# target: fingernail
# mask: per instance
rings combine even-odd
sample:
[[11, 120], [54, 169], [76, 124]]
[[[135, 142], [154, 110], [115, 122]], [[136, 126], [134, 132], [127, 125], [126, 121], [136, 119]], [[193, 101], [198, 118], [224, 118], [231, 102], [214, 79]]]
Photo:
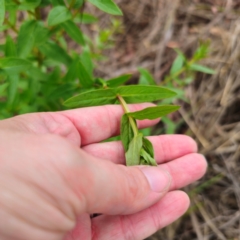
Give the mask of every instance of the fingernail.
[[142, 167], [144, 168], [140, 168], [140, 169], [143, 173], [147, 179], [149, 183], [151, 190], [155, 192], [161, 192], [166, 191], [168, 190], [171, 183], [171, 177], [169, 173], [165, 170], [158, 167]]

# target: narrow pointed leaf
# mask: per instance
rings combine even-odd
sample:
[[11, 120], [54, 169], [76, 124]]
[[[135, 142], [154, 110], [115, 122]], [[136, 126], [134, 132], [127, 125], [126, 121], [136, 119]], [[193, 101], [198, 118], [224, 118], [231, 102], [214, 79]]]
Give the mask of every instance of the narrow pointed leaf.
[[18, 74], [12, 74], [10, 75], [9, 75], [8, 79], [9, 83], [8, 92], [8, 104], [12, 105], [15, 99], [17, 93], [19, 78]]
[[143, 141], [143, 148], [153, 159], [154, 157], [154, 151], [152, 143], [146, 138], [144, 136]]
[[146, 69], [142, 68], [140, 68], [138, 69], [141, 74], [140, 76], [139, 83], [139, 84], [144, 85], [156, 85], [156, 83], [153, 77], [150, 72]]
[[135, 166], [140, 164], [140, 154], [142, 147], [142, 139], [143, 137], [141, 133], [139, 134], [133, 138], [129, 145], [129, 148], [125, 155], [126, 159], [126, 165], [129, 166]]
[[34, 33], [33, 35], [36, 25], [36, 21], [32, 20], [31, 20], [22, 24], [20, 29], [17, 41], [17, 49], [18, 55], [20, 58], [24, 58], [28, 56], [32, 49], [34, 44]]
[[83, 14], [79, 16], [74, 19], [75, 22], [78, 23], [89, 24], [96, 23], [98, 20], [99, 19], [94, 16], [87, 13], [81, 13]]
[[81, 85], [85, 88], [87, 88], [92, 87], [93, 83], [93, 80], [90, 74], [89, 74], [81, 61], [79, 61], [78, 64], [78, 68], [76, 69], [78, 78], [79, 78]]
[[125, 152], [127, 152], [129, 147], [129, 145], [132, 140], [134, 136], [134, 134], [130, 123], [129, 118], [125, 113], [122, 117], [121, 122], [121, 138], [122, 142]]
[[48, 20], [47, 21], [49, 26], [53, 26], [64, 22], [71, 19], [71, 14], [69, 10], [64, 6], [55, 6], [50, 12], [48, 16]]
[[140, 164], [143, 165], [157, 166], [156, 160], [145, 150], [142, 148], [140, 152], [140, 159], [141, 157]]
[[6, 71], [11, 74], [13, 74], [25, 71], [31, 66], [31, 62], [28, 61], [23, 59], [10, 57], [8, 58], [6, 58], [0, 59], [0, 69], [2, 69]]
[[39, 50], [48, 58], [60, 63], [62, 63], [68, 66], [71, 64], [72, 60], [70, 56], [68, 55], [66, 51], [57, 44], [54, 42], [46, 42], [46, 43], [39, 46]]
[[212, 69], [198, 64], [191, 64], [190, 66], [190, 70], [192, 70], [205, 73], [208, 74], [213, 74], [217, 73]]
[[141, 120], [148, 119], [152, 120], [166, 115], [179, 109], [180, 108], [179, 106], [169, 105], [164, 105], [166, 106], [162, 106], [150, 107], [140, 111], [127, 113], [128, 115], [136, 119]]
[[5, 15], [5, 0], [0, 0], [0, 25], [1, 27], [4, 21]]
[[[84, 2], [84, 0], [75, 0], [74, 5], [73, 3], [72, 8], [77, 9], [78, 9], [83, 6]], [[72, 2], [72, 0], [69, 0], [70, 5]]]
[[79, 28], [73, 21], [69, 20], [69, 21], [64, 22], [62, 25], [64, 29], [71, 38], [79, 44], [82, 45], [86, 44], [85, 43], [83, 36], [83, 34], [81, 30]]
[[44, 26], [42, 22], [36, 22], [36, 24], [35, 29], [33, 35], [34, 33], [34, 44], [35, 46], [39, 46], [47, 42], [48, 37], [49, 33], [49, 30], [46, 28]]
[[149, 102], [156, 101], [161, 99], [170, 98], [176, 96], [176, 93], [166, 88], [155, 86], [129, 85], [130, 86], [125, 86], [119, 87], [115, 89], [116, 93], [120, 95], [124, 98], [127, 103], [136, 103]]
[[18, 7], [19, 10], [30, 10], [34, 9], [40, 5], [41, 1], [42, 0], [23, 0], [19, 1], [21, 2], [20, 4], [18, 3], [19, 6]]
[[99, 90], [95, 90], [87, 92], [82, 93], [76, 96], [71, 98], [64, 102], [64, 105], [71, 108], [78, 107], [85, 107], [103, 105], [110, 104], [114, 104], [116, 100], [116, 93], [111, 89], [101, 89]]
[[80, 56], [80, 60], [81, 62], [84, 66], [91, 78], [93, 78], [93, 73], [94, 65], [92, 60], [91, 51], [88, 46], [84, 46], [84, 47]]
[[101, 10], [110, 14], [117, 15], [123, 15], [122, 12], [118, 6], [111, 0], [88, 0], [89, 2], [97, 7]]
[[107, 85], [110, 87], [117, 87], [123, 84], [129, 80], [131, 78], [132, 74], [125, 74], [127, 75], [123, 75], [119, 77], [115, 78], [114, 78], [107, 80]]
[[65, 6], [64, 0], [50, 0], [50, 2], [51, 2], [53, 6], [57, 6], [62, 5], [60, 6]]
[[5, 56], [8, 57], [16, 57], [17, 53], [16, 50], [16, 46], [13, 40], [10, 36], [7, 36], [5, 47]]
[[72, 61], [71, 65], [70, 65], [66, 74], [63, 79], [65, 83], [66, 82], [73, 82], [76, 78], [77, 80], [77, 74], [78, 64], [79, 60], [77, 59], [76, 59]]
[[9, 85], [9, 83], [7, 82], [3, 84], [0, 84], [0, 96], [2, 96], [2, 94], [5, 94], [6, 90]]
[[185, 59], [183, 55], [181, 54], [179, 54], [174, 61], [170, 71], [170, 75], [174, 75], [178, 73], [182, 68], [184, 64]]

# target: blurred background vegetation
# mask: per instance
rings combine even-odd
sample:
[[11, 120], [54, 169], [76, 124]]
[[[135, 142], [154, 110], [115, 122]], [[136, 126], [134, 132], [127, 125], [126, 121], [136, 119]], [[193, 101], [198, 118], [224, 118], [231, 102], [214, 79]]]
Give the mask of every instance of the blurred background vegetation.
[[[119, 77], [119, 83], [134, 84], [156, 84], [168, 87], [176, 91], [179, 95], [168, 103], [181, 104], [181, 110], [166, 117], [153, 129], [144, 130], [145, 135], [173, 133], [186, 134], [193, 137], [197, 142], [201, 153], [205, 155], [209, 163], [209, 168], [205, 178], [185, 189], [191, 196], [191, 206], [188, 212], [178, 221], [148, 239], [156, 239], [200, 239], [240, 239], [240, 169], [239, 165], [240, 151], [240, 39], [240, 0], [153, 0], [149, 1], [139, 0], [119, 0], [115, 1], [123, 12], [123, 16], [111, 15], [102, 12], [92, 5], [81, 0], [6, 0], [6, 15], [3, 25], [0, 29], [0, 119], [30, 112], [64, 110], [63, 101], [88, 87], [85, 79], [91, 79], [96, 82], [106, 79], [114, 79]], [[59, 20], [51, 11], [56, 7], [62, 11], [64, 21]], [[65, 5], [67, 10], [62, 9]]]

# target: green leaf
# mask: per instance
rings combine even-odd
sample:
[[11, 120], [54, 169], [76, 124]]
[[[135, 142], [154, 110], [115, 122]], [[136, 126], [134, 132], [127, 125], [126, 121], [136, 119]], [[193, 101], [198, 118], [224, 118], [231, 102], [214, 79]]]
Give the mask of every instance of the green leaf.
[[140, 152], [140, 164], [138, 165], [144, 165], [157, 166], [156, 160], [146, 151], [142, 148]]
[[31, 65], [31, 62], [28, 61], [23, 59], [10, 57], [8, 58], [6, 58], [0, 59], [0, 69], [2, 69], [8, 72], [9, 74], [13, 74], [26, 71]]
[[178, 74], [178, 73], [182, 68], [184, 64], [185, 60], [185, 57], [181, 54], [179, 54], [174, 61], [171, 68], [170, 73], [171, 76]]
[[9, 83], [2, 83], [4, 84], [0, 84], [0, 95], [1, 97], [3, 93], [4, 94], [6, 90], [9, 85]]
[[142, 68], [138, 68], [139, 72], [141, 73], [139, 81], [139, 84], [144, 85], [156, 85], [156, 83], [153, 77], [150, 72], [146, 69]]
[[[75, 0], [74, 5], [73, 4], [72, 8], [77, 9], [81, 8], [83, 6], [84, 0]], [[69, 0], [70, 5], [72, 2], [72, 0]]]
[[143, 148], [153, 159], [154, 157], [154, 151], [152, 143], [147, 139], [148, 138], [143, 137]]
[[64, 22], [71, 19], [71, 14], [69, 10], [64, 6], [55, 6], [50, 12], [48, 16], [48, 20], [47, 21], [49, 26], [53, 26]]
[[47, 57], [57, 62], [62, 63], [68, 66], [71, 64], [72, 60], [70, 56], [68, 55], [66, 51], [57, 44], [54, 42], [46, 42], [46, 43], [39, 46], [39, 50]]
[[151, 102], [154, 101], [170, 97], [177, 96], [174, 92], [165, 88], [160, 87], [156, 86], [140, 86], [131, 85], [125, 86], [115, 88], [103, 89], [92, 91], [86, 93], [82, 93], [78, 95], [67, 100], [64, 104], [68, 107], [82, 107], [95, 106], [107, 104], [114, 104], [116, 101], [118, 95], [120, 95], [124, 98], [126, 102], [133, 103]]
[[206, 57], [207, 57], [209, 50], [209, 48], [210, 42], [206, 41], [207, 42], [201, 43], [201, 44], [197, 49], [194, 54], [193, 59], [196, 61], [198, 61], [205, 58]]
[[51, 0], [42, 0], [40, 6], [41, 7], [45, 7], [51, 4]]
[[33, 34], [34, 36], [34, 45], [36, 46], [40, 46], [40, 45], [45, 43], [47, 41], [49, 33], [49, 30], [48, 29], [44, 27], [43, 23], [39, 21], [39, 22], [36, 23], [35, 30]]
[[18, 20], [17, 11], [18, 10], [8, 10], [9, 17], [8, 18], [8, 19], [12, 26], [16, 26]]
[[114, 78], [107, 80], [107, 85], [110, 87], [115, 87], [119, 86], [123, 84], [129, 80], [131, 78], [132, 74], [125, 74], [127, 75], [123, 75], [116, 78]]
[[85, 46], [84, 46], [83, 50], [80, 56], [80, 60], [81, 62], [84, 66], [88, 73], [91, 77], [92, 79], [93, 77], [93, 73], [94, 65], [92, 61], [91, 51], [87, 45]]
[[140, 154], [142, 147], [142, 143], [143, 145], [142, 139], [143, 137], [141, 133], [138, 134], [138, 135], [133, 138], [129, 145], [129, 148], [125, 155], [126, 159], [126, 165], [129, 166], [135, 166], [140, 164]]
[[191, 70], [192, 70], [205, 73], [208, 74], [213, 74], [217, 73], [212, 69], [198, 64], [191, 64], [189, 68]]
[[8, 79], [9, 83], [8, 92], [8, 104], [11, 105], [12, 105], [15, 99], [17, 92], [19, 80], [19, 76], [16, 74], [12, 74], [10, 75], [9, 75]]
[[66, 74], [63, 79], [64, 82], [74, 82], [72, 81], [76, 80], [77, 76], [78, 63], [79, 61], [80, 60], [76, 59], [72, 61], [71, 65], [70, 65]]
[[62, 5], [60, 6], [65, 6], [64, 0], [50, 0], [53, 6], [57, 6]]
[[81, 30], [79, 28], [73, 21], [69, 20], [62, 24], [62, 25], [64, 29], [70, 37], [78, 43], [78, 44], [83, 45], [85, 44], [84, 37], [83, 39], [83, 34]]
[[46, 81], [47, 77], [47, 74], [43, 72], [42, 72], [41, 68], [35, 67], [36, 66], [31, 66], [28, 70], [27, 72], [28, 76], [39, 81]]
[[156, 119], [160, 117], [164, 116], [179, 109], [181, 107], [177, 106], [169, 105], [164, 105], [166, 106], [162, 106], [150, 107], [140, 111], [127, 113], [127, 115], [139, 120], [149, 119], [151, 120]]
[[5, 1], [5, 10], [9, 11], [13, 10], [17, 10], [18, 9], [18, 5], [12, 0], [6, 0], [8, 1], [3, 0], [2, 1], [4, 2]]
[[93, 83], [93, 80], [89, 73], [88, 73], [86, 69], [81, 61], [79, 61], [78, 64], [76, 71], [77, 71], [77, 75], [81, 84], [84, 88], [87, 88], [92, 87]]
[[31, 51], [33, 47], [34, 43], [34, 34], [33, 34], [36, 27], [36, 21], [32, 20], [28, 21], [27, 21], [22, 24], [20, 29], [17, 41], [17, 48], [18, 56], [21, 58], [26, 58]]
[[88, 0], [89, 2], [97, 7], [101, 10], [110, 14], [117, 15], [123, 15], [122, 12], [116, 4], [111, 0]]
[[20, 0], [20, 3], [18, 7], [19, 10], [29, 10], [37, 8], [40, 4], [41, 2], [41, 0]]
[[71, 96], [71, 95], [74, 91], [77, 88], [72, 85], [73, 84], [68, 83], [60, 86], [55, 87], [57, 86], [56, 85], [54, 86], [53, 87], [51, 92], [49, 93], [48, 98], [52, 100], [58, 100], [59, 98], [61, 99], [67, 96], [67, 97]]
[[[125, 152], [127, 152], [129, 147], [129, 145], [132, 140], [134, 136], [133, 130], [132, 129], [129, 118], [125, 113], [122, 117], [121, 122], [121, 138], [122, 142]], [[136, 122], [135, 119], [134, 121]]]
[[1, 27], [4, 21], [5, 15], [5, 0], [0, 0], [0, 25]]
[[64, 102], [64, 105], [71, 108], [78, 107], [85, 107], [103, 105], [110, 104], [114, 104], [116, 101], [116, 94], [114, 90], [112, 89], [98, 89], [100, 90], [95, 90], [87, 92], [84, 92], [76, 96], [71, 98]]
[[82, 14], [76, 17], [75, 16], [74, 22], [77, 23], [89, 24], [96, 23], [98, 20], [99, 19], [94, 16], [90, 14], [86, 13], [82, 13]]
[[8, 57], [16, 57], [17, 53], [16, 50], [16, 46], [13, 40], [10, 36], [7, 36], [5, 47], [5, 56]]
[[166, 88], [161, 87], [157, 86], [134, 85], [129, 85], [127, 86], [122, 86], [115, 89], [116, 93], [120, 95], [124, 98], [127, 103], [139, 103], [156, 101], [161, 99], [168, 98], [176, 96], [176, 93]]

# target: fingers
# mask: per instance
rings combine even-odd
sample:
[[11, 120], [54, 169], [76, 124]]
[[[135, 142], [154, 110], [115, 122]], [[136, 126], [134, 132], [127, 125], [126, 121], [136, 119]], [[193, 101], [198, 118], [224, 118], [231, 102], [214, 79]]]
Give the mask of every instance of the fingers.
[[185, 213], [189, 205], [189, 199], [187, 195], [183, 192], [179, 191], [174, 191], [166, 194], [161, 200], [151, 207], [140, 212], [132, 215], [124, 216], [100, 216], [92, 220], [92, 231], [93, 240], [99, 240], [112, 239], [116, 240], [129, 239], [144, 239], [148, 237], [154, 233], [158, 230], [170, 224], [176, 220]]
[[117, 165], [107, 161], [96, 159], [82, 151], [79, 149], [80, 154], [71, 170], [66, 170], [64, 174], [68, 174], [65, 178], [80, 200], [80, 204], [78, 212], [80, 214], [85, 212], [90, 213], [100, 213], [110, 215], [125, 214], [129, 214], [137, 212], [150, 206], [157, 202], [168, 190], [171, 183], [171, 177], [168, 172], [167, 172], [160, 167], [147, 167], [143, 166], [139, 167], [130, 167], [128, 168], [122, 165]]
[[[162, 168], [169, 172], [172, 178], [170, 190], [173, 190], [181, 188], [201, 178], [205, 174], [207, 167], [207, 163], [205, 158], [201, 155], [193, 152], [194, 148], [194, 144], [192, 144], [192, 148], [190, 145], [184, 149], [185, 148], [178, 149], [173, 147], [175, 151], [170, 151], [161, 157], [160, 152], [156, 154], [156, 159], [158, 163], [166, 162], [161, 165], [161, 169]], [[114, 150], [110, 148], [108, 157], [115, 154], [121, 158], [121, 163], [123, 163], [121, 155], [123, 151], [121, 148], [117, 154], [115, 148]], [[184, 138], [189, 140], [191, 139], [185, 136], [180, 136], [179, 140]], [[166, 151], [167, 147], [166, 149], [164, 145], [159, 148]], [[174, 146], [175, 138], [172, 138], [172, 142]], [[114, 157], [115, 161], [119, 163], [120, 161]], [[176, 158], [175, 160], [169, 161], [171, 159]], [[120, 146], [120, 144], [117, 145]], [[98, 153], [93, 153], [96, 154]]]
[[203, 176], [206, 170], [207, 164], [205, 158], [201, 155], [193, 153], [161, 165], [157, 167], [148, 167], [144, 166], [132, 167], [126, 167], [122, 165], [117, 165], [105, 160], [100, 160], [79, 149], [78, 150], [80, 153], [76, 160], [74, 167], [69, 173], [68, 181], [76, 193], [81, 194], [78, 196], [82, 203], [80, 213], [86, 212], [89, 213], [100, 213], [110, 215], [125, 214], [129, 214], [137, 212], [150, 206], [157, 201], [169, 190], [180, 188], [192, 182], [197, 180]]
[[[152, 143], [154, 148], [155, 158], [159, 164], [165, 162], [184, 156], [184, 155], [197, 152], [197, 146], [195, 141], [191, 138], [187, 136], [183, 135], [162, 135], [160, 136], [148, 137]], [[91, 144], [84, 147], [83, 148], [85, 151], [94, 156], [104, 159], [110, 160], [115, 163], [120, 164], [125, 164], [125, 156], [123, 147], [121, 142], [120, 141], [116, 142], [100, 143], [95, 144]]]
[[[120, 128], [120, 124], [121, 118], [124, 113], [123, 108], [119, 105], [105, 105], [107, 106], [85, 108], [66, 111], [57, 113], [63, 115], [69, 119], [73, 123], [75, 127], [78, 131], [81, 137], [82, 145], [85, 145], [105, 140], [106, 139], [119, 134]], [[149, 103], [145, 103], [143, 104], [139, 104], [129, 105], [130, 111], [138, 111], [150, 106], [154, 105]], [[156, 124], [159, 120], [144, 120], [138, 122], [139, 128], [145, 128]]]
[[[92, 107], [59, 112], [37, 113], [21, 115], [1, 122], [1, 126], [5, 129], [15, 130], [34, 133], [37, 134], [45, 134], [50, 133], [55, 135], [59, 135], [70, 141], [75, 145], [84, 145], [98, 142], [119, 134], [121, 117], [125, 113], [120, 105], [106, 105], [108, 106]], [[144, 120], [138, 122], [139, 128], [143, 128], [151, 126], [157, 123], [158, 120]], [[149, 103], [142, 104], [129, 105], [130, 111], [137, 111], [153, 105]]]
[[207, 168], [207, 162], [203, 155], [193, 153], [177, 159], [175, 160], [161, 165], [162, 168], [169, 172], [172, 177], [171, 186], [170, 185], [170, 190], [175, 190], [183, 187], [198, 180], [203, 177], [203, 176], [206, 172]]

